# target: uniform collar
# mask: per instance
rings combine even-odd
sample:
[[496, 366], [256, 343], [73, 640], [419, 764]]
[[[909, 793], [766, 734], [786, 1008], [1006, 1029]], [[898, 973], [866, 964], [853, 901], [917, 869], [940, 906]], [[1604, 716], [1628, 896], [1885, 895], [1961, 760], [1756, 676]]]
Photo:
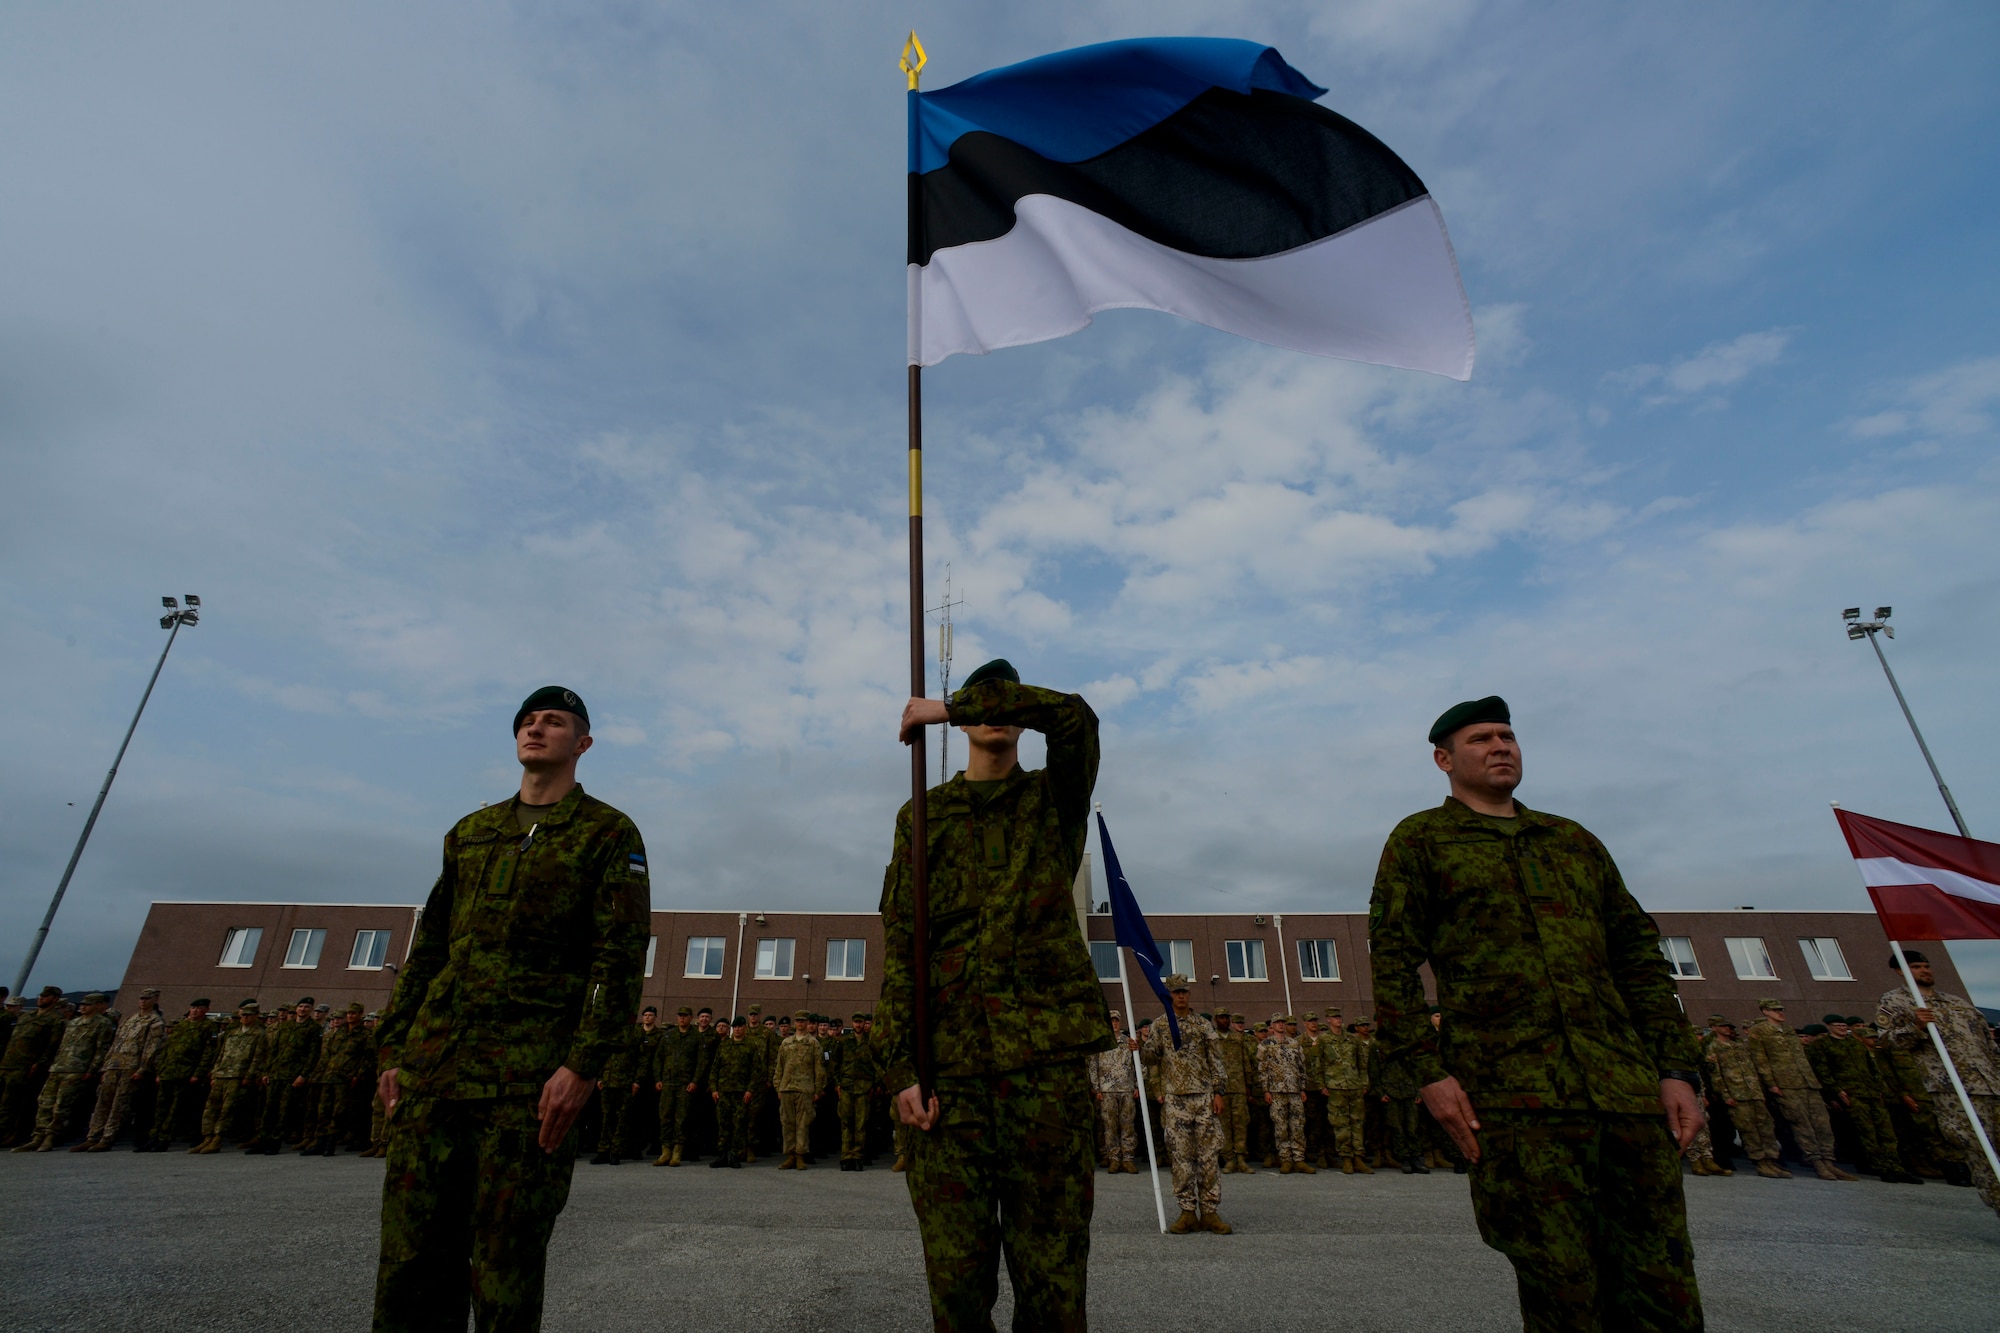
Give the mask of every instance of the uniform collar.
[[[1438, 809], [1459, 824], [1470, 827], [1488, 827], [1483, 821], [1496, 817], [1488, 816], [1476, 811], [1454, 796], [1447, 794]], [[1554, 823], [1553, 818], [1533, 810], [1515, 797], [1516, 815], [1523, 827], [1551, 827]]]

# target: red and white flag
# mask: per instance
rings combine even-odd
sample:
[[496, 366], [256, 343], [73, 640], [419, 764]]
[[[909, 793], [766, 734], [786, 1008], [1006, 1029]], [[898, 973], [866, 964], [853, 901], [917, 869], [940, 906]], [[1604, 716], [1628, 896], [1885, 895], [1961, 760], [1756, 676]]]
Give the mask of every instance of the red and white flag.
[[1838, 809], [1834, 810], [1865, 885], [1889, 937], [1894, 940], [2000, 939], [2000, 845], [1864, 816]]

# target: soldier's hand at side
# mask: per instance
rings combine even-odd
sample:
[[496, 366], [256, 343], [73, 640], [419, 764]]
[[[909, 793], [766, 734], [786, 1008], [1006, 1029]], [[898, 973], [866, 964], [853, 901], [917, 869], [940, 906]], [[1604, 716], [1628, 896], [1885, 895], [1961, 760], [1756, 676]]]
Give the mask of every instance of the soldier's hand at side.
[[696, 1083], [690, 1082], [686, 1087], [685, 1091], [689, 1093], [694, 1093], [696, 1090]]
[[377, 1094], [383, 1102], [385, 1117], [392, 1114], [400, 1098], [400, 1087], [397, 1076], [399, 1070], [392, 1068], [382, 1072], [377, 1078]]
[[1724, 1100], [1725, 1106], [1733, 1108], [1739, 1104], [1734, 1098], [1725, 1098]]
[[537, 1108], [537, 1119], [542, 1123], [537, 1142], [546, 1154], [552, 1154], [558, 1150], [592, 1094], [594, 1081], [583, 1077], [565, 1066], [559, 1066], [544, 1086]]
[[1221, 1118], [1225, 1113], [1225, 1103], [1222, 1095], [1218, 1094], [1213, 1097], [1212, 1108], [1215, 1115]]
[[1660, 1098], [1665, 1111], [1669, 1129], [1681, 1149], [1686, 1150], [1706, 1121], [1696, 1089], [1681, 1079], [1665, 1079], [1660, 1081]]
[[949, 716], [946, 704], [942, 701], [914, 697], [909, 699], [903, 711], [898, 738], [905, 744], [911, 744], [923, 727], [948, 722]]
[[295, 1078], [291, 1086], [295, 1088], [306, 1086], [306, 1080], [304, 1074]]
[[926, 1132], [937, 1123], [939, 1116], [939, 1102], [935, 1094], [930, 1097], [927, 1104], [920, 1101], [920, 1088], [914, 1084], [896, 1095], [903, 1122]]
[[1908, 1110], [1915, 1112], [1919, 1110], [1919, 1103], [1912, 1095], [1905, 1095], [1901, 1098]]
[[1771, 1096], [1783, 1098], [1783, 1090], [1779, 1087], [1774, 1086], [1769, 1089]]
[[1422, 1086], [1420, 1096], [1433, 1118], [1472, 1163], [1480, 1161], [1480, 1150], [1476, 1134], [1480, 1125], [1473, 1107], [1458, 1080], [1451, 1075], [1442, 1080]]
[[1843, 1107], [1847, 1107], [1851, 1106], [1850, 1098], [1846, 1092], [1842, 1091], [1837, 1094]]

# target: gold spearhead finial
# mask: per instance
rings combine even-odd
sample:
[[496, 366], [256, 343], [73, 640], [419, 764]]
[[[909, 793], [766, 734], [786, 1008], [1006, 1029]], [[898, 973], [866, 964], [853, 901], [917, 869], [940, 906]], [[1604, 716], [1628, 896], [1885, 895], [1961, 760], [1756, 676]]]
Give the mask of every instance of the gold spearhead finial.
[[908, 90], [914, 91], [918, 90], [920, 73], [927, 63], [927, 56], [920, 40], [912, 29], [902, 51], [899, 67], [906, 74]]

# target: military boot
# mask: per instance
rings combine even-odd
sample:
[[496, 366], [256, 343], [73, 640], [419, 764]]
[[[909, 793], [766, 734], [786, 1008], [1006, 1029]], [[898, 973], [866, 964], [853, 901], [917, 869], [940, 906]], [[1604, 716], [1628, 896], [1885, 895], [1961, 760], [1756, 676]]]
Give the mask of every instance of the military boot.
[[222, 1135], [218, 1133], [208, 1137], [192, 1151], [199, 1155], [212, 1155], [222, 1151], [221, 1139]]
[[1370, 1165], [1365, 1155], [1352, 1159], [1354, 1172], [1361, 1174], [1374, 1174], [1374, 1167]]
[[1341, 1163], [1342, 1174], [1354, 1174], [1356, 1170], [1355, 1159], [1351, 1157], [1343, 1157]]
[[778, 1169], [783, 1170], [796, 1169], [798, 1165], [797, 1155], [787, 1154]]
[[1137, 1174], [1136, 1166], [1132, 1161], [1128, 1160], [1121, 1164], [1122, 1173], [1131, 1174]]
[[1200, 1228], [1200, 1221], [1193, 1212], [1182, 1211], [1174, 1222], [1167, 1228], [1168, 1234], [1179, 1235], [1188, 1234]]
[[87, 1151], [94, 1152], [105, 1152], [112, 1150], [113, 1144], [109, 1138], [101, 1138], [87, 1146]]
[[318, 1155], [319, 1145], [317, 1138], [310, 1138], [304, 1142], [298, 1151], [298, 1155], [304, 1156], [309, 1155]]
[[1294, 1173], [1294, 1165], [1288, 1158], [1280, 1163], [1278, 1169], [1280, 1174], [1290, 1174]]
[[96, 1141], [91, 1139], [86, 1139], [71, 1147], [69, 1151], [73, 1153], [79, 1153], [93, 1151]]
[[1759, 1160], [1756, 1164], [1756, 1173], [1762, 1177], [1774, 1179], [1792, 1179], [1792, 1174], [1779, 1166], [1775, 1161]]
[[1268, 1169], [1280, 1167], [1279, 1157], [1274, 1153], [1267, 1153], [1263, 1159], [1262, 1165]]
[[906, 1172], [908, 1169], [908, 1156], [898, 1154], [891, 1169], [894, 1172]]
[[1312, 1164], [1303, 1160], [1301, 1160], [1295, 1164], [1295, 1169], [1298, 1173], [1307, 1174], [1316, 1174], [1317, 1168]]
[[1218, 1214], [1211, 1212], [1204, 1212], [1201, 1217], [1199, 1225], [1202, 1230], [1221, 1235], [1233, 1234], [1233, 1228], [1221, 1219]]
[[1413, 1156], [1402, 1163], [1401, 1169], [1404, 1174], [1430, 1174], [1430, 1168], [1420, 1163]]
[[680, 1167], [683, 1163], [683, 1148], [679, 1145], [675, 1145], [672, 1149], [671, 1159], [668, 1164], [671, 1167]]
[[1822, 1159], [1814, 1164], [1816, 1172], [1823, 1179], [1851, 1182], [1858, 1181], [1859, 1177], [1848, 1173], [1837, 1167], [1831, 1159]]
[[39, 1139], [35, 1137], [31, 1137], [12, 1149], [16, 1153], [25, 1153], [38, 1151]]
[[675, 1152], [671, 1148], [662, 1151], [652, 1164], [656, 1167], [668, 1166], [676, 1164], [672, 1161]]

